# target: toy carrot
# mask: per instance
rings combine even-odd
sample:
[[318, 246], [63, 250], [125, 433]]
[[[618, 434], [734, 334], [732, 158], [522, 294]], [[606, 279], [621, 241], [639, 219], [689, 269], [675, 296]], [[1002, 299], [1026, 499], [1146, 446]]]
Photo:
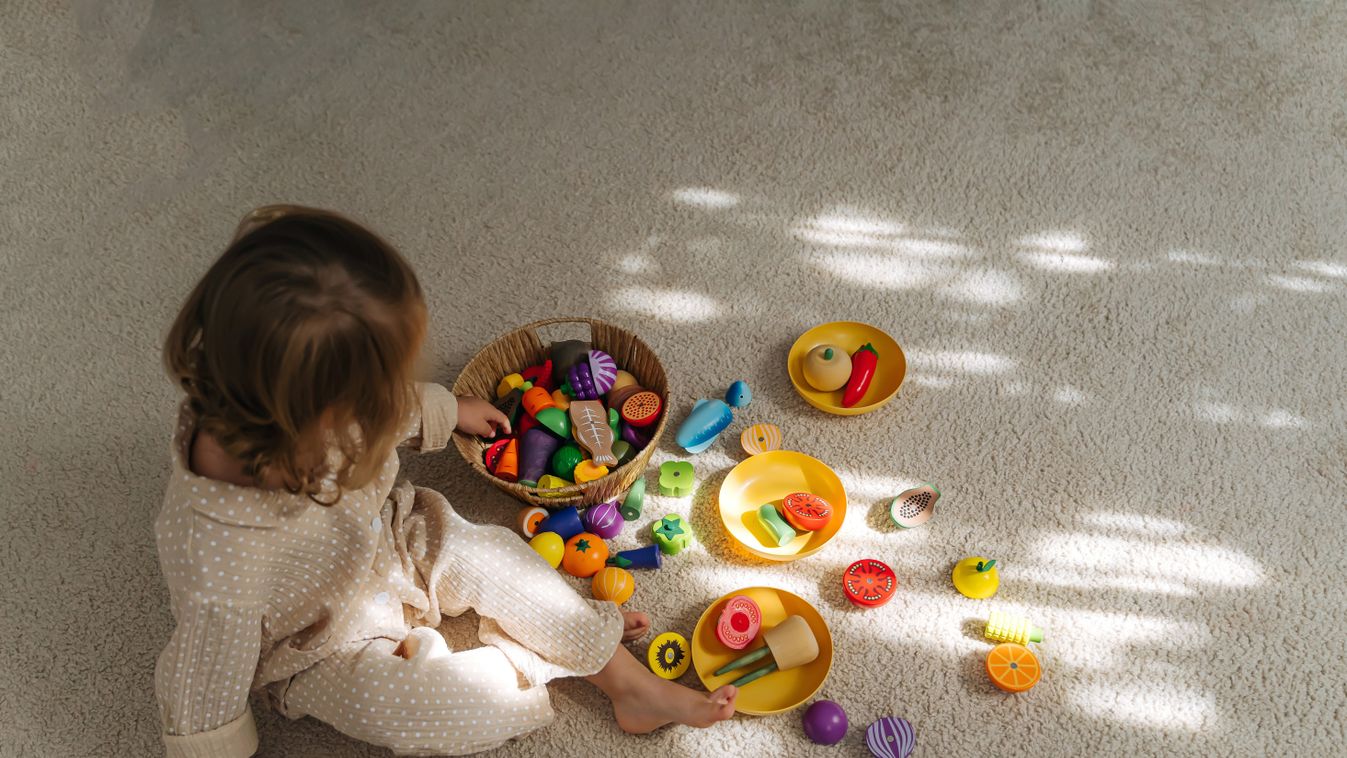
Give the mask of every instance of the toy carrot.
[[877, 367], [878, 354], [872, 344], [866, 343], [852, 355], [852, 371], [844, 391], [842, 402], [843, 406], [849, 408], [855, 406], [867, 392]]

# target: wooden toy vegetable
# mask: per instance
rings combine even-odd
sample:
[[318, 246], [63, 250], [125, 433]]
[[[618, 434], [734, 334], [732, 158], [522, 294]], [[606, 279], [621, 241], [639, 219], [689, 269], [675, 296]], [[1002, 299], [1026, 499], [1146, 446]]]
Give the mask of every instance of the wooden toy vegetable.
[[910, 723], [901, 717], [887, 716], [874, 721], [866, 730], [866, 744], [872, 756], [876, 758], [908, 758], [915, 746], [915, 733]]
[[555, 403], [547, 392], [539, 387], [533, 387], [525, 392], [522, 401], [526, 412], [533, 417], [543, 426], [562, 439], [567, 439], [570, 435], [570, 422], [566, 414], [556, 407]]
[[638, 383], [634, 376], [628, 372], [623, 370], [617, 370], [612, 386], [609, 390], [610, 396], [610, 408], [615, 404], [611, 402], [611, 393], [615, 393], [623, 388], [631, 386], [636, 386]]
[[567, 340], [552, 343], [549, 350], [552, 367], [552, 375], [557, 385], [566, 381], [566, 376], [570, 369], [578, 362], [586, 359], [590, 348], [589, 343], [578, 340]]
[[502, 451], [492, 472], [496, 477], [509, 482], [515, 482], [518, 478], [518, 439], [510, 439]]
[[842, 404], [846, 408], [854, 407], [864, 396], [869, 388], [877, 367], [878, 353], [871, 343], [866, 343], [851, 356], [852, 370], [843, 393]]
[[551, 472], [558, 477], [569, 480], [573, 480], [575, 467], [584, 460], [584, 454], [578, 445], [567, 443], [558, 448], [552, 457], [550, 464]]
[[760, 423], [747, 428], [741, 434], [740, 443], [745, 452], [751, 456], [780, 449], [782, 439], [781, 430], [776, 425], [768, 423]]
[[505, 415], [509, 419], [512, 429], [516, 429], [522, 408], [522, 400], [525, 390], [521, 389], [513, 389], [503, 397], [497, 400], [493, 405]]
[[683, 461], [668, 461], [660, 465], [659, 489], [661, 495], [668, 497], [685, 497], [691, 494], [695, 481], [695, 471], [691, 463]]
[[485, 449], [484, 454], [484, 466], [490, 471], [494, 472], [505, 449], [512, 440], [507, 438], [494, 442]]
[[571, 404], [569, 412], [575, 436], [581, 447], [588, 451], [594, 463], [600, 466], [617, 466], [618, 460], [611, 450], [615, 435], [608, 424], [607, 412], [602, 404], [595, 400], [576, 400]]
[[824, 699], [811, 704], [802, 717], [802, 725], [807, 737], [816, 744], [833, 745], [839, 742], [845, 737], [849, 725], [845, 710], [834, 701]]
[[1031, 642], [1043, 642], [1043, 631], [1032, 625], [1026, 619], [1000, 611], [991, 611], [983, 633], [986, 638], [1001, 642], [1011, 642], [1022, 645], [1026, 645]]
[[633, 427], [642, 428], [652, 425], [659, 417], [662, 407], [662, 401], [657, 393], [647, 390], [641, 390], [631, 394], [623, 400], [618, 410], [621, 418]]
[[1037, 659], [1029, 649], [1016, 643], [1004, 643], [996, 645], [988, 654], [985, 663], [986, 670], [993, 685], [1005, 691], [1015, 693], [1027, 691], [1037, 684], [1041, 675], [1041, 668]]
[[615, 360], [606, 352], [596, 349], [589, 350], [587, 361], [593, 387], [598, 395], [605, 395], [612, 390], [617, 378], [618, 368]]
[[516, 389], [527, 390], [531, 385], [519, 373], [514, 373], [506, 376], [501, 380], [496, 389], [497, 399], [502, 399], [508, 395]]
[[805, 357], [802, 364], [802, 371], [806, 381], [818, 391], [829, 392], [842, 388], [852, 375], [852, 358], [844, 350], [834, 345], [821, 345], [812, 349]]
[[691, 544], [692, 538], [691, 530], [681, 515], [675, 514], [668, 514], [652, 524], [652, 535], [655, 543], [660, 547], [661, 551], [668, 555], [676, 555]]
[[525, 486], [535, 486], [540, 478], [547, 472], [550, 459], [562, 443], [549, 432], [539, 428], [532, 428], [520, 438], [520, 453], [521, 463], [519, 471], [518, 481]]
[[623, 440], [626, 441], [638, 450], [644, 449], [649, 444], [651, 437], [647, 431], [631, 425], [631, 424], [624, 422], [621, 427], [621, 435]]
[[817, 640], [807, 621], [801, 616], [791, 615], [775, 627], [763, 632], [764, 647], [749, 653], [716, 670], [714, 675], [719, 676], [750, 665], [769, 656], [773, 656], [773, 661], [767, 665], [733, 681], [730, 685], [738, 687], [746, 685], [778, 670], [787, 670], [808, 664], [818, 657], [819, 649]]
[[647, 484], [643, 475], [633, 485], [623, 500], [620, 510], [623, 520], [632, 521], [640, 517], [642, 511]]
[[664, 679], [675, 679], [685, 673], [691, 662], [690, 648], [686, 639], [680, 634], [673, 632], [666, 632], [656, 637], [648, 648], [647, 657], [652, 672]]
[[630, 569], [658, 569], [662, 567], [663, 554], [658, 545], [653, 544], [640, 548], [622, 551], [607, 560], [607, 565]]
[[959, 592], [969, 598], [978, 599], [988, 598], [995, 594], [999, 586], [999, 575], [995, 566], [997, 561], [978, 556], [962, 559], [957, 563], [952, 574], [952, 582]]
[[600, 466], [589, 460], [585, 460], [576, 466], [574, 473], [574, 479], [577, 484], [581, 484], [599, 479], [605, 476], [609, 473], [609, 469], [605, 466]]
[[594, 575], [591, 586], [593, 596], [599, 600], [610, 601], [620, 605], [627, 601], [634, 593], [635, 584], [633, 575], [625, 569], [614, 567], [606, 567]]
[[728, 648], [738, 650], [746, 648], [756, 637], [760, 630], [762, 618], [761, 611], [756, 602], [744, 595], [736, 595], [729, 599], [722, 610], [715, 631], [717, 639]]
[[552, 391], [551, 396], [556, 407], [563, 411], [568, 411], [571, 404], [571, 398], [565, 393], [560, 389]]
[[843, 585], [844, 593], [853, 604], [864, 607], [877, 607], [885, 604], [895, 595], [898, 584], [895, 573], [886, 563], [873, 559], [862, 559], [851, 564], [843, 574]]
[[797, 492], [786, 496], [782, 503], [782, 511], [787, 521], [796, 529], [803, 531], [817, 531], [825, 527], [831, 519], [833, 511], [832, 506], [824, 499], [811, 493]]
[[530, 547], [536, 552], [555, 569], [561, 564], [565, 548], [564, 542], [560, 536], [553, 532], [539, 532], [529, 542]]
[[758, 521], [770, 536], [769, 546], [778, 547], [786, 545], [799, 535], [782, 519], [775, 506], [771, 504], [765, 504], [760, 506], [757, 513]]
[[584, 531], [577, 507], [571, 506], [554, 512], [545, 518], [538, 526], [539, 532], [555, 532], [564, 540], [568, 540]]
[[730, 387], [725, 396], [725, 402], [732, 407], [736, 409], [746, 407], [751, 403], [752, 397], [752, 393], [748, 384], [742, 380], [737, 380]]
[[612, 453], [617, 457], [619, 466], [624, 465], [635, 457], [636, 450], [627, 440], [617, 439], [612, 446]]
[[550, 392], [555, 389], [555, 383], [553, 377], [553, 366], [551, 361], [547, 360], [543, 364], [530, 367], [521, 372], [523, 379]]
[[542, 477], [539, 481], [537, 487], [539, 494], [543, 497], [560, 497], [561, 493], [550, 493], [546, 490], [554, 490], [573, 485], [572, 481], [548, 474]]
[[710, 400], [702, 399], [697, 401], [688, 417], [680, 427], [676, 437], [676, 443], [692, 454], [703, 452], [711, 446], [719, 435], [733, 421], [733, 415], [729, 406], [720, 399]]
[[586, 530], [606, 540], [616, 537], [620, 532], [625, 522], [618, 509], [616, 501], [610, 501], [592, 506], [585, 511], [582, 520]]
[[519, 513], [516, 522], [518, 528], [525, 538], [531, 538], [535, 536], [539, 533], [538, 526], [548, 515], [548, 511], [542, 507], [534, 506], [523, 508]]
[[931, 484], [924, 484], [918, 487], [907, 490], [899, 494], [890, 504], [890, 518], [900, 528], [913, 528], [925, 523], [933, 514], [934, 507], [941, 493]]
[[561, 567], [568, 573], [579, 578], [590, 578], [604, 567], [608, 554], [607, 545], [602, 539], [592, 533], [582, 532], [567, 540]]

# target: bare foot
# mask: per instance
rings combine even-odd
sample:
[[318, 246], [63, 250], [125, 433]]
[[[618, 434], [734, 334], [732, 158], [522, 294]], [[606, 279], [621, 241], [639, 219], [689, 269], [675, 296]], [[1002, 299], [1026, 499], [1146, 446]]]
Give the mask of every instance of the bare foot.
[[673, 682], [661, 679], [651, 674], [653, 681], [645, 687], [646, 692], [613, 701], [614, 714], [619, 727], [628, 733], [637, 734], [651, 732], [672, 722], [700, 728], [709, 726], [733, 716], [737, 688], [727, 685], [711, 693], [698, 692]]
[[629, 642], [639, 638], [645, 634], [650, 629], [651, 621], [648, 615], [642, 612], [623, 612], [624, 622], [624, 629], [622, 639], [623, 642]]

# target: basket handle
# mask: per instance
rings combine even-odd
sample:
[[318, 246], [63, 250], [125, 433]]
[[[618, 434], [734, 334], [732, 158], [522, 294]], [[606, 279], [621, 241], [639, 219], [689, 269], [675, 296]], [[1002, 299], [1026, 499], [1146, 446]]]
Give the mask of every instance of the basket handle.
[[575, 324], [583, 324], [589, 327], [589, 337], [585, 340], [592, 343], [595, 339], [595, 321], [589, 318], [579, 317], [556, 317], [533, 322], [522, 327], [521, 330], [528, 330], [544, 346], [548, 344], [554, 340], [543, 339], [539, 332], [553, 326]]

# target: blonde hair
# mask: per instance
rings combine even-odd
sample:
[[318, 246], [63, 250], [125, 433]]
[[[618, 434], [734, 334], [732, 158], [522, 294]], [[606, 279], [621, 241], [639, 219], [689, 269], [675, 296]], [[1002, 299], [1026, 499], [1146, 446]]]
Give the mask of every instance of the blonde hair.
[[[388, 243], [357, 223], [332, 212], [295, 206], [268, 206], [245, 216], [233, 241], [191, 292], [170, 329], [164, 348], [166, 370], [186, 393], [199, 430], [209, 434], [258, 481], [272, 471], [281, 475], [287, 489], [329, 506], [339, 499], [342, 488], [360, 488], [372, 480], [403, 432], [415, 400], [413, 378], [416, 354], [425, 329], [425, 309], [420, 287], [409, 265]], [[328, 501], [318, 499], [329, 476], [339, 489]]]

